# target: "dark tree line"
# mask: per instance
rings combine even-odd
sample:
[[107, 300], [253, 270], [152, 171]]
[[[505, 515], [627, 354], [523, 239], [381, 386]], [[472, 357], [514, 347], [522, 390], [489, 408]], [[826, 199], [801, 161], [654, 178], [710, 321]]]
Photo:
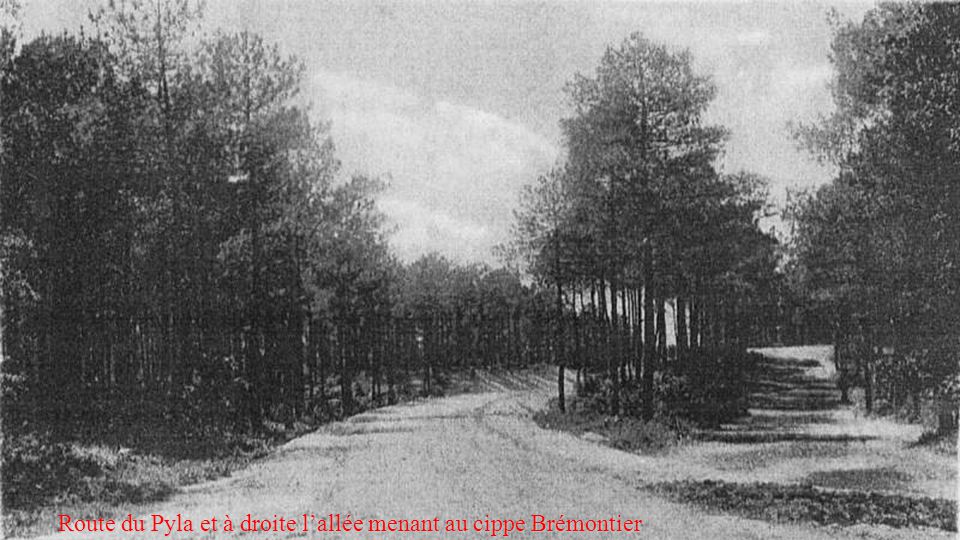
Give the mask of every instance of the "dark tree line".
[[[634, 34], [619, 46], [608, 48], [593, 77], [578, 75], [567, 87], [574, 114], [562, 122], [568, 148], [565, 162], [536, 182], [524, 195], [511, 251], [553, 296], [557, 321], [560, 407], [564, 407], [563, 368], [571, 366], [606, 381], [610, 414], [622, 412], [621, 392], [639, 393], [641, 417], [651, 419], [657, 406], [657, 381], [669, 371], [687, 369], [724, 355], [720, 351], [744, 351], [745, 347], [775, 341], [782, 277], [775, 273], [779, 248], [775, 239], [757, 224], [766, 207], [763, 179], [749, 173], [723, 174], [715, 168], [726, 132], [701, 120], [716, 91], [710, 80], [693, 72], [690, 54], [670, 50]], [[676, 345], [668, 350], [668, 328]]]
[[[305, 112], [289, 103], [298, 86], [299, 67], [251, 34], [213, 36], [188, 57], [179, 40], [189, 19], [185, 4], [157, 14], [118, 10], [101, 13], [99, 37], [43, 36], [21, 46], [3, 72], [3, 181], [1, 195], [4, 229], [22, 241], [8, 262], [23, 278], [23, 287], [5, 291], [8, 373], [24, 377], [31, 415], [58, 427], [83, 424], [110, 409], [143, 407], [169, 411], [199, 403], [227, 405], [248, 425], [283, 403], [295, 411], [302, 400], [292, 381], [302, 381], [299, 347], [318, 291], [328, 287], [337, 270], [324, 268], [316, 255], [333, 249], [331, 236], [366, 234], [368, 188], [363, 179], [336, 182], [337, 165], [324, 127], [312, 125]], [[219, 399], [192, 399], [203, 392], [216, 394]]]
[[196, 5], [180, 2], [115, 2], [93, 15], [94, 32], [39, 37], [22, 45], [5, 29], [0, 68], [0, 198], [3, 276], [4, 414], [11, 425], [66, 436], [107, 433], [119, 426], [131, 436], [169, 424], [185, 437], [216, 429], [255, 433], [268, 420], [289, 425], [296, 420], [350, 414], [369, 402], [388, 403], [407, 393], [434, 393], [448, 369], [475, 366], [518, 365], [541, 360], [549, 344], [539, 295], [512, 272], [454, 265], [435, 255], [404, 267], [388, 251], [374, 199], [379, 181], [342, 174], [326, 124], [314, 122], [296, 99], [302, 67], [250, 32], [195, 37]]
[[818, 124], [797, 129], [801, 142], [839, 170], [833, 181], [814, 192], [796, 198], [790, 212], [795, 228], [790, 263], [792, 288], [822, 322], [835, 346], [844, 400], [852, 387], [863, 387], [866, 407], [871, 410], [880, 405], [919, 412], [924, 402], [939, 401], [939, 427], [945, 431], [956, 430], [960, 387], [958, 353], [960, 349], [960, 171], [960, 101], [955, 94], [960, 86], [960, 8], [955, 4], [887, 4], [869, 11], [861, 22], [837, 24], [833, 41], [835, 112]]

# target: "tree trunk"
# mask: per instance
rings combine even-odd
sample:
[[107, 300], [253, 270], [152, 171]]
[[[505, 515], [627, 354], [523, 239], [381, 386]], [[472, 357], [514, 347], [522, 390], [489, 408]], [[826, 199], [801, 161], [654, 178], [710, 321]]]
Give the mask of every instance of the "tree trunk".
[[690, 298], [689, 331], [690, 350], [697, 351], [700, 347], [700, 308], [701, 304], [700, 297], [696, 294], [692, 294]]
[[340, 368], [341, 396], [341, 412], [343, 417], [347, 416], [353, 412], [352, 376], [350, 362], [348, 359], [348, 351], [347, 336], [349, 332], [345, 331], [341, 322], [338, 326], [338, 337], [337, 350], [339, 358]]
[[617, 304], [618, 294], [615, 281], [611, 280], [610, 285], [610, 339], [611, 345], [608, 363], [608, 373], [612, 382], [612, 390], [610, 410], [609, 413], [615, 416], [619, 414], [620, 405], [619, 394], [620, 389], [619, 370], [621, 353], [619, 327], [619, 317]]
[[627, 306], [628, 290], [625, 284], [620, 290], [620, 331], [621, 335], [620, 342], [622, 343], [620, 355], [620, 380], [625, 383], [629, 374], [629, 363], [631, 344], [629, 307]]
[[642, 326], [644, 318], [642, 313], [643, 305], [643, 290], [641, 285], [636, 288], [634, 292], [634, 311], [635, 325], [634, 329], [635, 337], [634, 336], [635, 346], [633, 351], [634, 359], [634, 375], [635, 379], [641, 378], [643, 361], [643, 348], [645, 343], [642, 330]]
[[678, 365], [682, 365], [686, 357], [686, 353], [688, 346], [687, 323], [687, 308], [682, 289], [676, 297], [675, 310], [676, 346], [676, 359]]
[[565, 363], [562, 338], [563, 334], [563, 296], [562, 287], [559, 277], [556, 281], [556, 299], [557, 319], [554, 325], [555, 330], [554, 349], [554, 360], [558, 368], [558, 407], [561, 412], [566, 412], [565, 399]]
[[643, 246], [644, 316], [644, 350], [642, 372], [641, 397], [642, 403], [642, 418], [648, 421], [652, 419], [654, 414], [654, 371], [657, 367], [655, 333], [654, 325], [656, 314], [655, 301], [653, 259], [653, 248], [648, 242]]
[[947, 392], [941, 392], [937, 400], [938, 411], [937, 416], [938, 421], [937, 434], [944, 435], [956, 434], [958, 430], [958, 419], [960, 419], [960, 411], [958, 411], [958, 403], [949, 396]]
[[656, 301], [657, 319], [656, 323], [657, 329], [657, 356], [660, 362], [666, 361], [666, 342], [667, 344], [666, 332], [665, 300], [661, 294], [658, 294]]
[[841, 393], [840, 402], [845, 405], [850, 403], [849, 394], [849, 384], [843, 340], [843, 327], [839, 323], [834, 334], [834, 363], [838, 378], [838, 387]]
[[876, 342], [871, 334], [870, 338], [866, 344], [866, 350], [863, 359], [864, 392], [865, 398], [865, 408], [868, 413], [872, 412], [874, 408], [874, 393], [873, 368], [874, 358], [876, 353], [874, 349]]

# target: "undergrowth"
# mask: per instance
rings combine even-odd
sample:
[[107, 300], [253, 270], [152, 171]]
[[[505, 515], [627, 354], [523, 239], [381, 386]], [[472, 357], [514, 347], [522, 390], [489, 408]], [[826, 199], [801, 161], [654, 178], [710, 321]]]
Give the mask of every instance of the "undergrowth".
[[570, 432], [579, 435], [589, 432], [599, 435], [604, 443], [618, 449], [648, 453], [659, 452], [689, 440], [704, 428], [710, 428], [745, 415], [748, 407], [748, 377], [762, 357], [755, 353], [723, 349], [690, 351], [684, 362], [671, 361], [655, 375], [655, 412], [652, 420], [642, 420], [643, 401], [640, 382], [632, 379], [616, 388], [604, 374], [583, 373], [574, 396], [568, 399], [567, 412], [560, 413], [556, 400], [552, 400], [548, 409], [535, 415], [534, 420], [542, 427]]
[[[76, 422], [61, 423], [58, 429], [38, 430], [37, 424], [10, 413], [18, 407], [5, 407], [3, 442], [1, 455], [3, 517], [6, 535], [28, 537], [54, 532], [56, 513], [68, 513], [77, 518], [119, 517], [131, 511], [131, 507], [165, 499], [181, 487], [226, 476], [270, 452], [273, 447], [343, 417], [335, 412], [339, 401], [330, 398], [322, 407], [317, 407], [293, 422], [264, 421], [254, 429], [239, 430], [228, 428], [214, 411], [181, 411], [183, 417], [179, 420], [134, 407], [128, 410], [98, 411], [96, 424]], [[465, 391], [471, 382], [465, 377], [439, 374], [430, 392], [400, 391], [388, 402], [407, 401], [428, 395], [435, 396]], [[355, 414], [387, 404], [387, 400], [370, 400], [369, 391], [356, 382]], [[15, 403], [15, 396], [5, 386], [4, 405]], [[143, 404], [148, 410], [152, 405], [148, 400]]]
[[956, 531], [957, 506], [954, 501], [922, 497], [911, 497], [868, 492], [824, 490], [810, 485], [784, 485], [772, 483], [734, 483], [711, 480], [698, 481], [678, 481], [653, 484], [648, 488], [675, 501], [694, 504], [708, 510], [739, 515], [748, 518], [779, 522], [791, 522], [808, 521], [826, 525], [876, 524], [902, 528], [928, 527]]
[[589, 432], [601, 436], [604, 443], [615, 448], [628, 451], [651, 453], [662, 452], [688, 439], [693, 431], [691, 423], [675, 418], [659, 417], [647, 422], [633, 417], [611, 417], [586, 405], [583, 399], [573, 398], [568, 401], [567, 412], [560, 412], [555, 397], [547, 410], [535, 413], [534, 420], [540, 427], [572, 433], [579, 436]]
[[30, 536], [52, 532], [56, 523], [50, 516], [56, 513], [68, 513], [78, 518], [116, 517], [133, 506], [165, 499], [182, 486], [218, 478], [227, 475], [267, 452], [270, 446], [266, 440], [259, 440], [252, 450], [243, 451], [238, 448], [233, 453], [207, 457], [186, 458], [141, 453], [126, 447], [56, 440], [47, 435], [29, 434], [5, 437], [2, 462], [4, 519], [6, 533], [15, 536]]
[[920, 436], [919, 440], [912, 446], [917, 447], [926, 448], [943, 455], [958, 455], [958, 432], [955, 431], [943, 433], [934, 431], [927, 431]]

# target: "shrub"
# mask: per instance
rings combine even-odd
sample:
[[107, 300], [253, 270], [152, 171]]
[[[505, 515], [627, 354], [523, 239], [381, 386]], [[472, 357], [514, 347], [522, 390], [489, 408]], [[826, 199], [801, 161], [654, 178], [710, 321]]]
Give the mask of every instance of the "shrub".
[[748, 406], [748, 390], [747, 379], [750, 372], [755, 368], [760, 357], [757, 353], [742, 352], [721, 349], [712, 351], [698, 351], [691, 354], [690, 358], [681, 365], [674, 364], [660, 374], [656, 380], [661, 414], [678, 416], [692, 421], [705, 427], [715, 427], [721, 423], [730, 421], [746, 414]]
[[659, 452], [670, 448], [688, 437], [692, 427], [682, 420], [674, 418], [659, 418], [649, 421], [631, 417], [609, 417], [592, 405], [593, 401], [584, 402], [581, 398], [575, 398], [570, 401], [567, 413], [561, 413], [558, 408], [556, 399], [551, 400], [548, 410], [536, 413], [533, 420], [543, 428], [568, 432], [579, 435], [589, 432], [600, 435], [606, 445], [623, 450], [646, 452]]
[[[679, 420], [690, 421], [706, 427], [713, 427], [746, 414], [748, 403], [748, 391], [747, 378], [762, 357], [758, 354], [729, 349], [691, 352], [688, 358], [681, 364], [674, 362], [667, 364], [655, 377], [656, 408], [655, 417], [667, 423]], [[576, 389], [582, 407], [599, 412], [610, 412], [614, 389], [612, 380], [603, 376], [585, 376]], [[640, 417], [642, 412], [642, 395], [640, 385], [633, 381], [619, 389], [619, 414], [633, 418]]]
[[92, 455], [81, 455], [69, 444], [50, 441], [47, 437], [29, 434], [25, 435], [8, 437], [4, 441], [2, 455], [3, 485], [3, 503], [5, 507], [18, 508], [29, 508], [54, 495], [67, 497], [80, 486], [84, 485], [84, 479], [102, 474], [104, 466]]

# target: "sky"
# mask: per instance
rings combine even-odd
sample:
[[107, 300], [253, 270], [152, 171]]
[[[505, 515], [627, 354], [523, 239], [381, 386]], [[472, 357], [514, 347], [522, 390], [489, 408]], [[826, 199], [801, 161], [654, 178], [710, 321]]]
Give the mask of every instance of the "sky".
[[[787, 189], [807, 189], [828, 181], [832, 173], [795, 146], [787, 124], [813, 121], [831, 111], [829, 50], [832, 30], [826, 13], [835, 9], [842, 18], [859, 20], [873, 3], [771, 2], [483, 2], [421, 1], [207, 0], [205, 26], [230, 31], [253, 30], [305, 62], [302, 96], [318, 119], [328, 120], [344, 173], [376, 175], [388, 180], [378, 204], [389, 220], [391, 246], [405, 262], [434, 250], [459, 262], [496, 262], [491, 248], [507, 240], [521, 188], [562, 159], [562, 142], [558, 122], [571, 113], [563, 87], [577, 73], [592, 74], [606, 46], [617, 45], [633, 31], [678, 50], [690, 49], [698, 72], [713, 77], [718, 93], [706, 119], [731, 131], [720, 165], [724, 172], [749, 171], [769, 177], [772, 203], [782, 205]], [[25, 35], [79, 28], [97, 0], [24, 0], [23, 25]]]

